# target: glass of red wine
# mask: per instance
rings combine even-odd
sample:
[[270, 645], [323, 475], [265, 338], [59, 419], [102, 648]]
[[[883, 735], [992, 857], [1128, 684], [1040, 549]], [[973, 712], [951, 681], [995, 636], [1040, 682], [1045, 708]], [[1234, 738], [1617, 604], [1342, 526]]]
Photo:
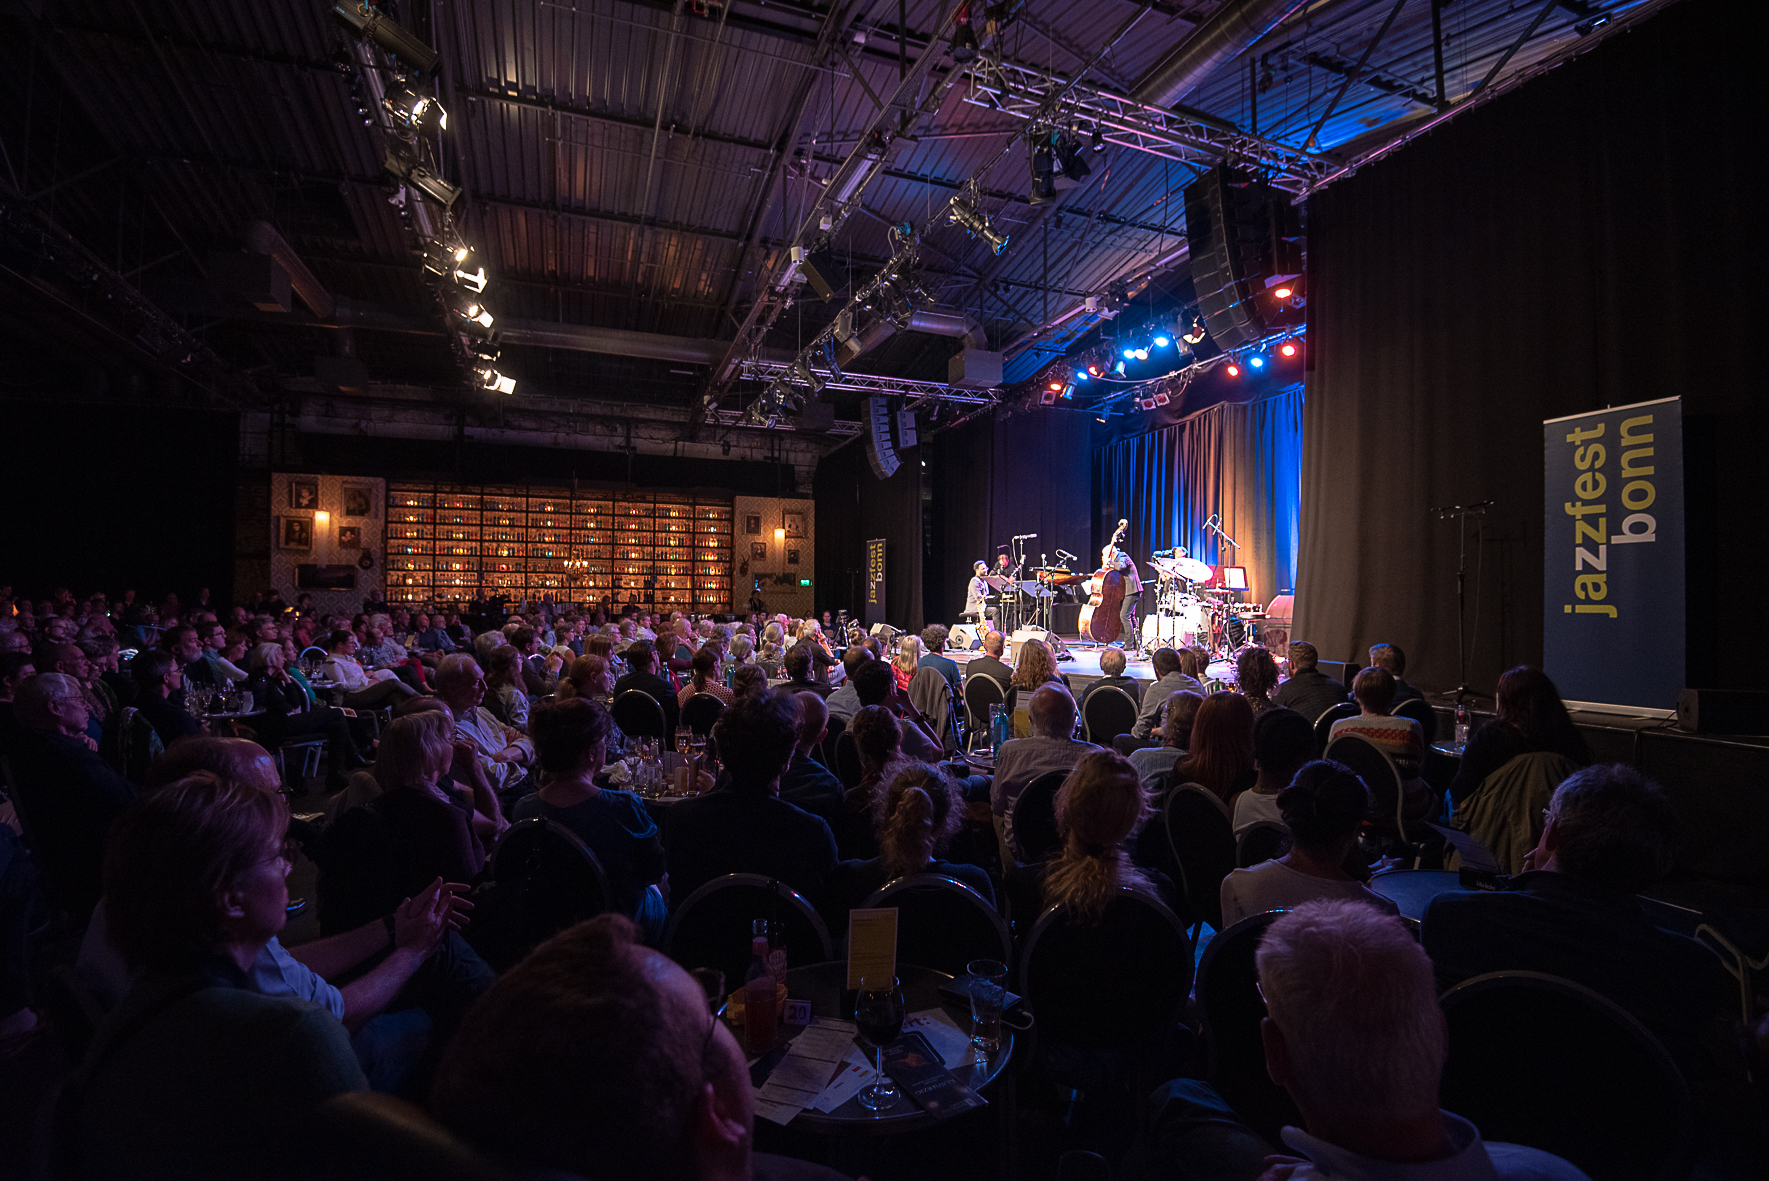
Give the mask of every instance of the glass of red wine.
[[899, 1091], [882, 1072], [882, 1050], [900, 1036], [905, 1016], [905, 1002], [895, 977], [867, 978], [862, 980], [855, 1004], [855, 1021], [862, 1040], [872, 1048], [875, 1060], [875, 1081], [860, 1092], [857, 1098], [861, 1105], [872, 1111], [878, 1111], [895, 1104], [899, 1097]]

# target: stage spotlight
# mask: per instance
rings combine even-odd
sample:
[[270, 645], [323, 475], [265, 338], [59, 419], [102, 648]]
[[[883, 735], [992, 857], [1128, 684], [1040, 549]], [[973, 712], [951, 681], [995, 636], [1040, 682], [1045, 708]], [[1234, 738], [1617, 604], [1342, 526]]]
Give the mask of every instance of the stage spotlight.
[[1126, 367], [1125, 362], [1119, 360], [1113, 368], [1115, 373], [1122, 375], [1126, 372]]
[[1102, 131], [1098, 124], [1095, 124], [1092, 130], [1090, 144], [1092, 152], [1099, 153], [1104, 152], [1106, 145]]
[[1054, 380], [1049, 383], [1049, 389], [1055, 391], [1060, 391], [1063, 387], [1064, 383], [1059, 380]]
[[1010, 236], [994, 231], [989, 219], [967, 200], [957, 199], [952, 202], [948, 217], [951, 222], [962, 225], [972, 234], [982, 238], [989, 243], [994, 254], [999, 255], [1008, 247]]
[[1167, 405], [1170, 401], [1170, 397], [1163, 389], [1155, 394], [1154, 400], [1157, 405]]
[[1087, 373], [1092, 376], [1101, 376], [1103, 371], [1097, 364], [1090, 364], [1087, 368]]
[[1059, 135], [1053, 131], [1052, 136], [1052, 144], [1061, 166], [1064, 176], [1077, 183], [1089, 175], [1091, 170], [1087, 162], [1079, 139], [1072, 135]]
[[432, 122], [439, 130], [446, 130], [448, 125], [447, 112], [435, 99], [406, 87], [402, 86], [390, 92], [384, 100], [384, 106], [401, 127], [412, 132], [425, 131]]
[[424, 74], [434, 73], [439, 60], [438, 53], [397, 23], [359, 0], [341, 0], [333, 6], [334, 14], [354, 30], [373, 41], [383, 49], [406, 62]]
[[1201, 343], [1205, 338], [1206, 332], [1202, 319], [1194, 320], [1190, 329], [1182, 333], [1181, 338], [1186, 344], [1195, 345]]
[[1072, 399], [1075, 388], [1074, 383], [1070, 382], [1064, 386], [1061, 396], [1064, 399]]
[[1150, 355], [1149, 350], [1145, 347], [1140, 347], [1134, 351], [1134, 358], [1139, 361], [1147, 361]]
[[1232, 362], [1226, 366], [1226, 372], [1229, 377], [1238, 377], [1241, 372], [1240, 367], [1235, 363]]
[[503, 375], [494, 367], [487, 365], [476, 369], [475, 374], [481, 388], [508, 395], [514, 392], [516, 385], [515, 379]]
[[1127, 360], [1135, 359], [1136, 355], [1136, 349], [1133, 347], [1129, 348], [1125, 348], [1122, 352], [1123, 357]]
[[1263, 356], [1256, 355], [1248, 359], [1248, 363], [1252, 368], [1257, 369], [1261, 368], [1265, 365], [1265, 360]]
[[1077, 369], [1075, 372], [1075, 377], [1077, 381], [1085, 381], [1089, 380], [1089, 372], [1084, 369]]
[[485, 269], [481, 265], [473, 272], [468, 272], [457, 267], [452, 273], [452, 277], [455, 282], [467, 290], [477, 294], [484, 291], [487, 281]]
[[1164, 348], [1169, 346], [1171, 342], [1169, 337], [1165, 335], [1157, 335], [1153, 341], [1155, 346]]
[[1282, 300], [1288, 299], [1293, 295], [1294, 291], [1293, 287], [1288, 283], [1284, 283], [1275, 288], [1273, 293], [1276, 298]]
[[1036, 175], [1032, 177], [1028, 200], [1030, 205], [1039, 205], [1055, 199], [1057, 190], [1054, 176], [1049, 174]]
[[959, 14], [951, 42], [951, 56], [955, 62], [962, 65], [973, 61], [978, 53], [978, 42], [971, 27], [968, 8]]
[[1061, 388], [1061, 383], [1053, 382], [1040, 392], [1040, 405], [1054, 405]]
[[412, 185], [447, 208], [459, 197], [461, 190], [418, 164], [411, 157], [388, 150], [384, 158], [384, 168], [400, 179]]
[[1292, 342], [1285, 342], [1280, 346], [1279, 351], [1281, 355], [1287, 358], [1296, 356], [1297, 350], [1297, 346]]

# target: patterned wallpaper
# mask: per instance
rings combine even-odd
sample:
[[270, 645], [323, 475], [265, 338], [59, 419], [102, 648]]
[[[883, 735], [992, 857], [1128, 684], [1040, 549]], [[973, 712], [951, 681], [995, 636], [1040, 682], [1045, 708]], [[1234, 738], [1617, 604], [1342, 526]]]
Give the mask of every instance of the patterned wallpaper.
[[[270, 504], [270, 582], [292, 604], [302, 589], [297, 586], [297, 566], [310, 563], [322, 566], [348, 566], [355, 574], [355, 590], [310, 590], [315, 606], [322, 612], [356, 613], [367, 596], [381, 592], [386, 491], [385, 479], [367, 477], [347, 477], [278, 472], [271, 475]], [[357, 564], [366, 552], [374, 563], [366, 571]], [[321, 512], [328, 516], [323, 522], [317, 518]]]
[[[815, 528], [814, 502], [808, 499], [749, 497], [735, 496], [733, 527], [733, 609], [742, 614], [749, 598], [754, 580], [762, 580], [761, 594], [770, 612], [801, 617], [813, 611], [815, 586], [799, 587], [799, 580], [814, 580], [815, 560], [814, 542]], [[776, 581], [782, 574], [789, 580], [783, 585]]]

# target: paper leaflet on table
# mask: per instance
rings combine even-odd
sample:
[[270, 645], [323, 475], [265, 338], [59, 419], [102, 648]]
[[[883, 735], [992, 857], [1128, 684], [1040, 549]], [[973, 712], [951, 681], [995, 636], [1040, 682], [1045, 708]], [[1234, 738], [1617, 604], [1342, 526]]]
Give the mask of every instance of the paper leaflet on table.
[[853, 1044], [855, 1027], [850, 1023], [821, 1018], [815, 1018], [789, 1045], [786, 1056], [775, 1066], [764, 1085], [755, 1092], [756, 1115], [783, 1125], [788, 1123], [804, 1108], [812, 1105], [846, 1057]]
[[[907, 1015], [904, 1025], [904, 1031], [919, 1030], [940, 1054], [948, 1069], [962, 1069], [982, 1059], [970, 1044], [969, 1037], [960, 1030], [942, 1009], [930, 1009]], [[839, 1072], [809, 1106], [817, 1111], [827, 1113], [842, 1105], [874, 1080], [874, 1063], [870, 1056], [855, 1044], [849, 1051]]]

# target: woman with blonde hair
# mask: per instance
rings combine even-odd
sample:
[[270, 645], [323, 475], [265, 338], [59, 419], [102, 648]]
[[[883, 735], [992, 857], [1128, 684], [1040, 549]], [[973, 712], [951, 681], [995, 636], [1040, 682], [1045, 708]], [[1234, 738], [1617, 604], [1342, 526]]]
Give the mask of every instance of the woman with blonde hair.
[[587, 652], [584, 656], [575, 658], [570, 664], [566, 675], [560, 680], [556, 689], [556, 697], [561, 701], [573, 698], [606, 699], [610, 693], [608, 661], [603, 656]]
[[505, 644], [493, 649], [488, 659], [485, 680], [486, 689], [483, 704], [503, 724], [526, 733], [530, 708], [530, 700], [527, 693], [523, 673], [525, 659], [521, 651], [513, 645]]
[[1172, 888], [1162, 875], [1146, 873], [1133, 865], [1127, 845], [1153, 812], [1134, 766], [1114, 750], [1097, 750], [1084, 756], [1057, 792], [1055, 808], [1058, 831], [1064, 841], [1061, 851], [1048, 861], [1009, 869], [1005, 883], [1017, 928], [1026, 929], [1048, 906], [1065, 905], [1073, 921], [1097, 925], [1118, 888], [1126, 888], [1160, 901]]
[[899, 639], [896, 652], [892, 662], [893, 672], [898, 692], [906, 695], [917, 670], [921, 653], [920, 639], [912, 635], [905, 635]]
[[960, 828], [963, 817], [963, 802], [956, 785], [934, 765], [920, 762], [897, 762], [889, 785], [875, 796], [873, 822], [878, 855], [868, 860], [854, 859], [838, 863], [827, 880], [824, 905], [831, 919], [844, 921], [848, 910], [862, 905], [868, 897], [889, 882], [911, 874], [930, 874], [951, 878], [974, 890], [993, 907], [994, 890], [987, 873], [978, 866], [944, 861], [937, 858]]

